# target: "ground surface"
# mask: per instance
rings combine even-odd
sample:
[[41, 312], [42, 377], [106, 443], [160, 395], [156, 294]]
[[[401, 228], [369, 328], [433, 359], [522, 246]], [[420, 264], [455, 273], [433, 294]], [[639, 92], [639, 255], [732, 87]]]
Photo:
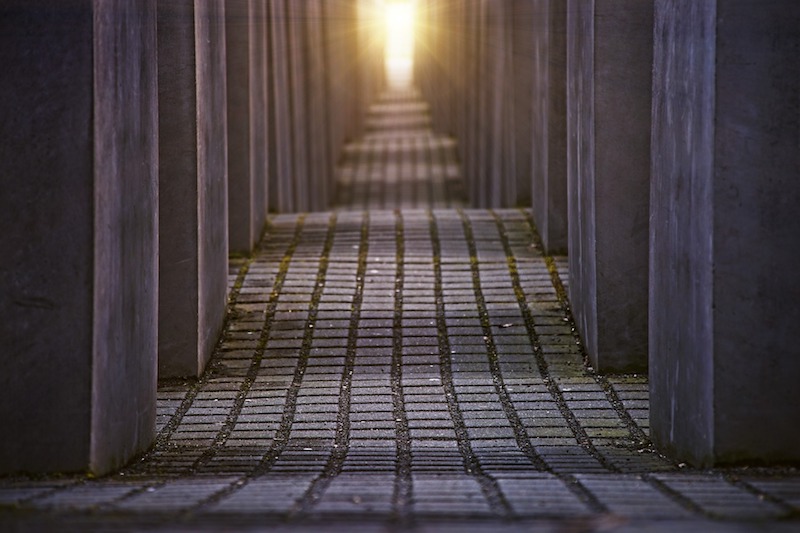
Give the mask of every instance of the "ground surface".
[[392, 96], [374, 108], [371, 133], [349, 148], [343, 166], [339, 209], [325, 213], [274, 216], [254, 257], [231, 261], [229, 322], [208, 371], [199, 382], [160, 384], [158, 400], [158, 440], [149, 454], [124, 470], [103, 479], [0, 479], [0, 530], [232, 530], [236, 529], [422, 531], [800, 531], [800, 474], [789, 469], [695, 471], [662, 458], [648, 441], [648, 390], [645, 376], [600, 377], [586, 369], [565, 298], [565, 258], [542, 256], [528, 213], [517, 210], [461, 210], [453, 141], [431, 134], [424, 105], [409, 94]]

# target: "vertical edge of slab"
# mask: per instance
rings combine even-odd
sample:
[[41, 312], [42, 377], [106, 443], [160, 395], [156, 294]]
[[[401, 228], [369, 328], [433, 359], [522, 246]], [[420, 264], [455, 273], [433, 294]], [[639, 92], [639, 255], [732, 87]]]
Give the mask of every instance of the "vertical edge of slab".
[[102, 474], [123, 466], [128, 460], [148, 448], [155, 435], [157, 363], [158, 219], [158, 147], [156, 33], [156, 0], [94, 0], [94, 196], [95, 200], [94, 315], [91, 454], [89, 468], [93, 473]]

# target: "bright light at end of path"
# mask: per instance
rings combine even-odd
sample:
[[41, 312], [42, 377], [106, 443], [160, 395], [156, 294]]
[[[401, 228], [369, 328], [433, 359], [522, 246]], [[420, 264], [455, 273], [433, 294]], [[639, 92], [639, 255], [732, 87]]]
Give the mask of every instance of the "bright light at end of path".
[[406, 88], [411, 86], [413, 82], [413, 66], [415, 19], [415, 8], [413, 0], [386, 0], [384, 4], [385, 14], [386, 36], [385, 54], [386, 74], [389, 85], [395, 88]]

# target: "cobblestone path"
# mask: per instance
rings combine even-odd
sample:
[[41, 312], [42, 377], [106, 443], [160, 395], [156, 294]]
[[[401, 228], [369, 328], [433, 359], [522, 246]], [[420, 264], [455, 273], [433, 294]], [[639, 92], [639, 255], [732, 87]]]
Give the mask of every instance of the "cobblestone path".
[[[119, 473], [103, 478], [0, 479], [0, 530], [227, 530], [268, 528], [280, 530], [455, 531], [796, 531], [800, 526], [800, 478], [796, 470], [756, 469], [697, 471], [670, 462], [653, 451], [648, 440], [648, 394], [645, 376], [599, 377], [586, 368], [564, 295], [564, 258], [543, 257], [528, 213], [519, 210], [403, 209], [276, 215], [252, 258], [231, 261], [229, 320], [208, 372], [198, 382], [162, 383], [158, 394], [158, 439], [147, 455]], [[350, 147], [342, 202], [351, 206], [446, 204], [448, 165], [421, 158], [413, 175], [400, 170], [415, 150], [396, 148], [406, 142], [430, 154], [438, 141], [429, 131], [409, 137], [409, 124], [399, 123], [397, 139], [389, 128], [377, 128], [364, 142]], [[429, 196], [403, 197], [406, 174]], [[369, 168], [393, 149], [398, 150], [380, 170]], [[381, 103], [423, 109], [419, 102]], [[438, 167], [433, 186], [421, 178]], [[408, 123], [424, 125], [424, 116]]]

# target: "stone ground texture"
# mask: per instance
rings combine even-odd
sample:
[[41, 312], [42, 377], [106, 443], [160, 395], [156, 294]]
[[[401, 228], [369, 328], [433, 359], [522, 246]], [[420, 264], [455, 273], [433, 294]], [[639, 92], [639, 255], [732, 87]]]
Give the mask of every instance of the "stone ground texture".
[[700, 471], [672, 463], [654, 451], [648, 439], [648, 384], [645, 376], [599, 376], [587, 369], [565, 295], [566, 258], [543, 256], [529, 213], [522, 210], [471, 210], [462, 208], [454, 141], [432, 134], [426, 107], [413, 92], [390, 94], [373, 107], [368, 136], [347, 148], [340, 174], [339, 208], [330, 212], [272, 216], [261, 244], [250, 258], [231, 260], [229, 319], [209, 369], [198, 382], [161, 382], [158, 395], [158, 439], [150, 451], [126, 469], [101, 479], [80, 477], [0, 479], [0, 530], [126, 530], [455, 531], [795, 531], [800, 529], [800, 475], [793, 469], [735, 469]]

